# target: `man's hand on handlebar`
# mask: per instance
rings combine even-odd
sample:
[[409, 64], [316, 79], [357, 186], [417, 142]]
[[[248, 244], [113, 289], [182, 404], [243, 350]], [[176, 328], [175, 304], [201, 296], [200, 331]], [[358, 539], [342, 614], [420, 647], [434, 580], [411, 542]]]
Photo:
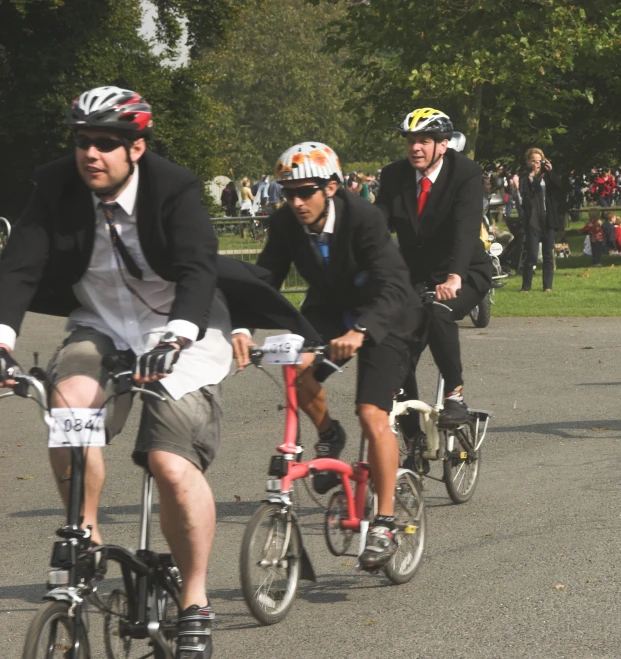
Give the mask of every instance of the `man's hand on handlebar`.
[[238, 371], [240, 371], [250, 364], [250, 358], [249, 351], [250, 347], [258, 345], [253, 340], [253, 339], [242, 332], [239, 332], [232, 335], [232, 339], [233, 355], [237, 362]]
[[139, 385], [157, 381], [165, 377], [172, 372], [174, 364], [178, 361], [182, 348], [181, 344], [175, 343], [160, 343], [154, 349], [139, 356], [136, 360], [135, 369], [133, 377], [134, 382]]
[[443, 284], [437, 285], [435, 289], [436, 293], [436, 301], [442, 301], [456, 298], [460, 289], [461, 289], [462, 281], [460, 276], [455, 274], [450, 274], [447, 279]]
[[8, 369], [12, 368], [17, 366], [17, 362], [12, 358], [10, 348], [4, 344], [0, 344], [0, 388], [5, 387], [11, 387], [15, 386], [16, 382], [14, 379], [8, 377]]
[[330, 343], [330, 359], [333, 361], [345, 360], [351, 358], [362, 346], [365, 338], [365, 334], [361, 332], [352, 329], [342, 336], [334, 339]]

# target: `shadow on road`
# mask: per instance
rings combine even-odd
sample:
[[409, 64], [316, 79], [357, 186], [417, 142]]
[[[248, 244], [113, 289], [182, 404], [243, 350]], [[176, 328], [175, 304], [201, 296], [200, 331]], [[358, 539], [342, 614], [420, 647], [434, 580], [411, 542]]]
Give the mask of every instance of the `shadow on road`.
[[585, 431], [592, 433], [600, 433], [608, 431], [613, 432], [621, 432], [621, 421], [607, 419], [605, 420], [571, 421], [567, 422], [555, 422], [515, 426], [493, 427], [493, 434], [504, 432], [516, 432], [555, 436], [575, 439], [579, 439], [583, 436], [578, 436], [576, 432]]
[[47, 591], [44, 583], [40, 583], [38, 584], [28, 584], [0, 587], [0, 600], [5, 599], [11, 599], [24, 601], [30, 603], [43, 603], [43, 597]]

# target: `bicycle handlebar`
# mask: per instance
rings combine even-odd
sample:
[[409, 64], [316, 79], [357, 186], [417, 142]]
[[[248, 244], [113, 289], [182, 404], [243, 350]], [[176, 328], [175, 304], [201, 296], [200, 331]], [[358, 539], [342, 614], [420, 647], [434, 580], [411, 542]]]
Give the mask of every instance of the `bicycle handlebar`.
[[[326, 355], [330, 348], [330, 345], [312, 346], [303, 347], [300, 351], [300, 353], [315, 353], [315, 358], [312, 365], [326, 364], [334, 370], [338, 372], [342, 372], [342, 369], [327, 358]], [[261, 367], [261, 363], [265, 353], [261, 347], [253, 346], [249, 350], [250, 362], [257, 367]]]
[[[18, 367], [9, 368], [8, 376], [17, 382], [7, 393], [0, 393], [0, 399], [11, 396], [17, 396], [27, 399], [33, 399], [38, 403], [45, 423], [49, 424], [53, 422], [50, 412], [48, 393], [44, 384], [47, 378], [45, 371], [36, 365], [27, 374]], [[136, 393], [154, 397], [162, 401], [167, 401], [165, 397], [156, 392], [135, 386], [132, 381], [133, 371], [127, 370], [116, 373], [111, 372], [118, 366], [120, 359], [114, 355], [105, 355], [102, 360], [102, 365], [110, 371], [110, 376], [115, 383], [115, 391], [113, 396], [119, 396], [126, 393]], [[33, 388], [35, 393], [30, 393]]]

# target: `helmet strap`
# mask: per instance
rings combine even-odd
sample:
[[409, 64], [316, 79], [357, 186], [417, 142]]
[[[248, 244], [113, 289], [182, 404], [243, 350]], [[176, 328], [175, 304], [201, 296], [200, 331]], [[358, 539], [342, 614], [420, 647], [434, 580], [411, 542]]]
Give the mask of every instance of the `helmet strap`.
[[307, 226], [312, 227], [314, 226], [327, 216], [329, 209], [329, 203], [330, 197], [326, 193], [324, 185], [321, 189], [324, 196], [324, 201], [325, 201], [323, 210], [316, 219]]

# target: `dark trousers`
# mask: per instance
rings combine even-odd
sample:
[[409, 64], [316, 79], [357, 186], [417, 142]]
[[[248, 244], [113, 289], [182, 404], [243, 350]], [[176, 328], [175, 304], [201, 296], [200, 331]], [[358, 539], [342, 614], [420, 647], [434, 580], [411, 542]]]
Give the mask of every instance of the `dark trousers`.
[[[471, 286], [464, 282], [460, 293], [457, 298], [441, 302], [450, 310], [435, 304], [429, 308], [429, 316], [422, 341], [413, 344], [411, 351], [411, 360], [409, 372], [404, 384], [405, 399], [419, 399], [416, 378], [416, 369], [421, 355], [428, 344], [433, 358], [445, 381], [444, 394], [450, 392], [463, 383], [459, 338], [457, 321], [463, 319], [484, 297]], [[408, 437], [413, 437], [420, 429], [419, 414], [411, 414], [402, 419], [403, 429]]]
[[420, 343], [416, 343], [412, 349], [410, 373], [404, 387], [409, 398], [418, 398], [418, 392], [415, 376], [416, 368], [421, 355], [428, 344], [435, 362], [445, 381], [445, 391], [450, 392], [458, 386], [463, 384], [459, 337], [459, 329], [456, 321], [460, 320], [481, 302], [483, 296], [471, 286], [464, 282], [460, 293], [457, 298], [442, 302], [443, 307], [437, 304], [431, 305], [424, 338]]
[[544, 230], [542, 233], [530, 227], [526, 230], [525, 240], [525, 244], [527, 255], [523, 273], [522, 290], [530, 290], [532, 285], [533, 273], [533, 268], [537, 262], [539, 242], [542, 244], [543, 270], [543, 290], [552, 288], [554, 265], [554, 254], [555, 230]]
[[605, 252], [605, 242], [601, 241], [597, 241], [595, 242], [591, 241], [592, 261], [593, 265], [599, 265], [601, 262], [601, 257]]

